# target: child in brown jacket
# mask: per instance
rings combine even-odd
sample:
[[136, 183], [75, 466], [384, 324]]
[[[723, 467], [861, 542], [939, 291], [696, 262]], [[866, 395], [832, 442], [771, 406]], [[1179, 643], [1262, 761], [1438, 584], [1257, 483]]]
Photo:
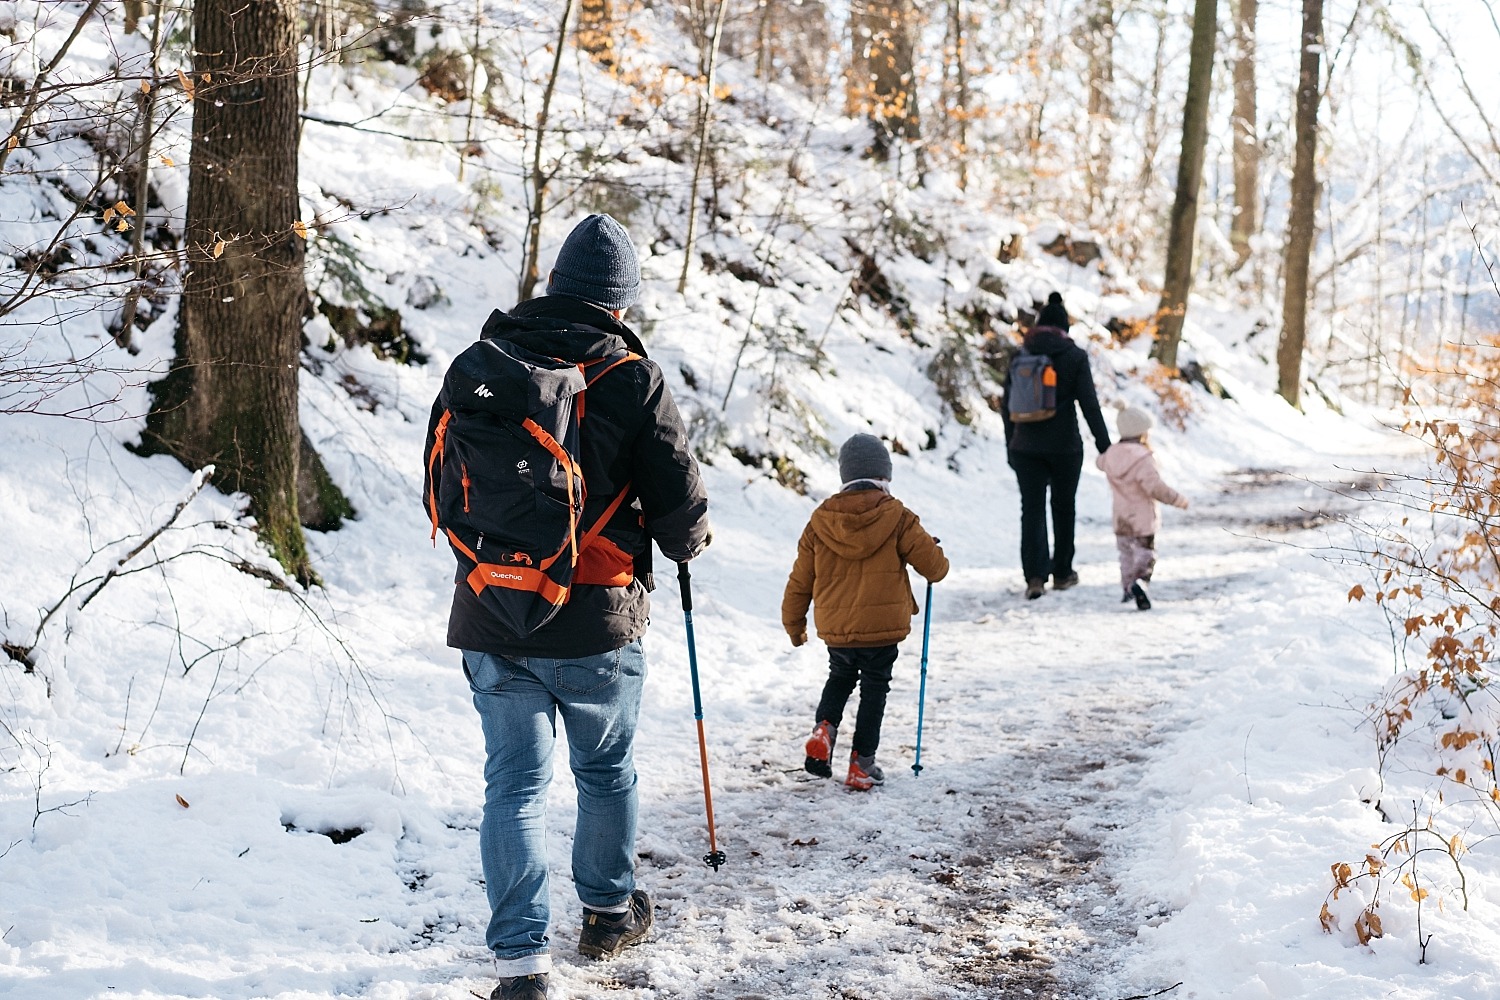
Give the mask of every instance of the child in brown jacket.
[[948, 560], [916, 516], [888, 492], [893, 465], [884, 444], [871, 434], [856, 434], [844, 443], [838, 455], [842, 489], [815, 510], [800, 539], [797, 557], [785, 590], [782, 608], [782, 621], [795, 647], [806, 643], [808, 605], [815, 605], [816, 631], [829, 647], [830, 669], [815, 716], [816, 726], [806, 744], [806, 770], [822, 777], [832, 777], [832, 753], [847, 701], [858, 684], [860, 696], [846, 785], [861, 791], [883, 782], [883, 771], [874, 761], [898, 643], [910, 633], [911, 616], [919, 610], [906, 572], [908, 563], [931, 582], [939, 582], [949, 570]]

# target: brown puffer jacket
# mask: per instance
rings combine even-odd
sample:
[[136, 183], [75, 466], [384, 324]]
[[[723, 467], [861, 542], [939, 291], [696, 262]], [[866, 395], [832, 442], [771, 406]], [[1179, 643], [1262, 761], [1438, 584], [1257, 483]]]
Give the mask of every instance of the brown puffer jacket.
[[909, 635], [911, 618], [918, 610], [905, 567], [909, 564], [930, 581], [938, 582], [948, 573], [949, 562], [935, 540], [921, 525], [919, 519], [896, 498], [878, 489], [856, 489], [836, 494], [817, 507], [799, 541], [798, 554], [784, 593], [781, 619], [795, 647], [807, 642], [807, 615], [810, 604], [815, 605], [816, 634], [831, 647], [872, 647], [893, 644]]

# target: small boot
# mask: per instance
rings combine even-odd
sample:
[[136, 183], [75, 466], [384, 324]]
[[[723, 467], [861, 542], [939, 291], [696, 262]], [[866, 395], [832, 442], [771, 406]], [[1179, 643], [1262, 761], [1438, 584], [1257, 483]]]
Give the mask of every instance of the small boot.
[[1054, 591], [1059, 591], [1069, 589], [1075, 586], [1079, 583], [1079, 576], [1075, 571], [1066, 575], [1060, 575], [1054, 574], [1052, 587]]
[[848, 774], [844, 783], [853, 790], [866, 791], [877, 785], [883, 784], [884, 778], [883, 771], [875, 761], [875, 756], [862, 756], [855, 751], [851, 755]]
[[1148, 593], [1142, 581], [1137, 581], [1131, 585], [1130, 593], [1134, 599], [1138, 610], [1149, 610], [1152, 606]]
[[831, 761], [833, 748], [836, 742], [837, 728], [824, 719], [818, 723], [805, 745], [806, 757], [804, 767], [807, 772], [822, 777], [832, 777]]
[[1025, 597], [1029, 600], [1039, 599], [1043, 594], [1045, 590], [1045, 578], [1029, 578], [1026, 583]]

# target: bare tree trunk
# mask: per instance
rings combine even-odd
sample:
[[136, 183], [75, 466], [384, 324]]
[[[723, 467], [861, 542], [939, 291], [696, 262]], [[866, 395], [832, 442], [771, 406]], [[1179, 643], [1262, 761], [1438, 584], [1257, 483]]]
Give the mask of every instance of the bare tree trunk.
[[579, 21], [576, 35], [578, 46], [600, 64], [606, 66], [613, 66], [615, 61], [614, 52], [615, 45], [612, 0], [580, 0]]
[[531, 298], [539, 278], [538, 263], [541, 229], [545, 208], [546, 187], [555, 171], [543, 172], [542, 160], [551, 102], [556, 86], [574, 0], [566, 0], [559, 26], [559, 33], [553, 52], [553, 62], [544, 92], [542, 106], [538, 114], [533, 136], [533, 160], [530, 178], [532, 197], [528, 210], [524, 259], [518, 293], [519, 300], [524, 301]]
[[298, 419], [298, 373], [306, 292], [303, 273], [304, 240], [299, 231], [298, 169], [297, 10], [294, 0], [198, 0], [194, 7], [193, 122], [185, 243], [187, 264], [178, 334], [178, 366], [159, 390], [147, 435], [191, 468], [215, 465], [214, 481], [225, 490], [246, 492], [262, 538], [285, 568], [306, 583], [315, 580], [299, 522], [298, 485], [302, 439]]
[[1196, 0], [1190, 56], [1190, 62], [1176, 190], [1171, 214], [1167, 260], [1161, 299], [1155, 319], [1156, 337], [1152, 354], [1165, 368], [1176, 369], [1179, 344], [1192, 282], [1198, 205], [1206, 143], [1215, 37], [1217, 28], [1217, 0]]
[[1278, 393], [1292, 406], [1300, 408], [1301, 367], [1306, 334], [1309, 265], [1314, 236], [1318, 186], [1315, 164], [1318, 107], [1321, 92], [1319, 68], [1323, 37], [1323, 0], [1302, 0], [1303, 15], [1300, 68], [1296, 104], [1296, 133], [1293, 175], [1291, 183], [1284, 283], [1283, 322], [1277, 351]]
[[480, 51], [482, 26], [484, 14], [484, 0], [475, 0], [473, 30], [469, 53], [470, 69], [466, 90], [468, 102], [465, 123], [465, 138], [459, 153], [457, 179], [460, 183], [465, 179], [466, 163], [474, 144], [474, 130], [476, 114], [480, 101], [480, 95], [476, 92], [481, 56]]
[[875, 129], [871, 152], [875, 159], [885, 161], [898, 140], [916, 141], [920, 136], [915, 60], [918, 17], [912, 0], [861, 0], [851, 5], [851, 25], [854, 29], [855, 65], [862, 67], [862, 76], [850, 75], [856, 104], [855, 112], [866, 116]]
[[1114, 41], [1115, 23], [1114, 0], [1092, 0], [1085, 26], [1085, 43], [1088, 55], [1088, 169], [1087, 173], [1089, 208], [1091, 215], [1099, 208], [1111, 169], [1111, 149], [1110, 124], [1113, 118]]
[[1143, 192], [1154, 183], [1155, 158], [1161, 143], [1159, 111], [1166, 65], [1166, 47], [1169, 22], [1165, 6], [1157, 9], [1155, 17], [1156, 39], [1149, 98], [1146, 104], [1146, 118], [1142, 144], [1142, 159], [1138, 186]]
[[144, 16], [144, 0], [124, 0], [123, 6], [124, 10], [124, 31], [128, 34], [136, 33], [140, 18]]
[[1256, 80], [1256, 26], [1259, 0], [1238, 0], [1235, 18], [1235, 52], [1233, 66], [1233, 88], [1232, 153], [1234, 188], [1234, 212], [1229, 239], [1235, 255], [1234, 271], [1240, 270], [1251, 256], [1250, 240], [1259, 230], [1259, 172], [1260, 150], [1258, 134]]
[[728, 0], [720, 0], [719, 6], [710, 38], [706, 63], [703, 67], [704, 83], [698, 102], [698, 145], [693, 176], [689, 194], [687, 231], [684, 248], [684, 261], [677, 288], [679, 295], [685, 292], [692, 259], [696, 232], [697, 206], [697, 194], [708, 149], [717, 62]]
[[144, 235], [146, 231], [150, 188], [151, 155], [155, 130], [155, 115], [158, 90], [162, 8], [159, 2], [155, 4], [150, 51], [150, 72], [149, 87], [140, 94], [141, 115], [136, 163], [134, 207], [137, 214], [132, 235], [132, 263], [134, 280], [126, 297], [115, 339], [120, 346], [133, 351], [133, 329], [143, 288], [142, 281], [144, 266]]
[[957, 159], [958, 183], [961, 190], [967, 188], [968, 176], [968, 144], [971, 91], [968, 66], [970, 25], [971, 15], [966, 11], [964, 0], [948, 0], [946, 39], [944, 58], [950, 65], [946, 67], [944, 77], [949, 93], [949, 116], [955, 127], [954, 153]]

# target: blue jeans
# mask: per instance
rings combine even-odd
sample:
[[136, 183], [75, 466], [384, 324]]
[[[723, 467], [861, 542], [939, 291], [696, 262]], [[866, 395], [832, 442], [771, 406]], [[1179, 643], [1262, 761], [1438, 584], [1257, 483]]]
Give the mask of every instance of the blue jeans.
[[550, 915], [545, 816], [557, 715], [562, 715], [577, 789], [577, 813], [572, 855], [572, 876], [579, 898], [588, 907], [607, 909], [625, 903], [634, 889], [634, 848], [637, 814], [637, 780], [632, 754], [645, 672], [643, 647], [638, 639], [614, 651], [576, 659], [514, 658], [465, 650], [462, 658], [486, 739], [485, 802], [480, 832], [480, 850], [491, 916], [485, 940], [497, 957], [500, 976], [519, 976], [551, 970], [548, 946]]

